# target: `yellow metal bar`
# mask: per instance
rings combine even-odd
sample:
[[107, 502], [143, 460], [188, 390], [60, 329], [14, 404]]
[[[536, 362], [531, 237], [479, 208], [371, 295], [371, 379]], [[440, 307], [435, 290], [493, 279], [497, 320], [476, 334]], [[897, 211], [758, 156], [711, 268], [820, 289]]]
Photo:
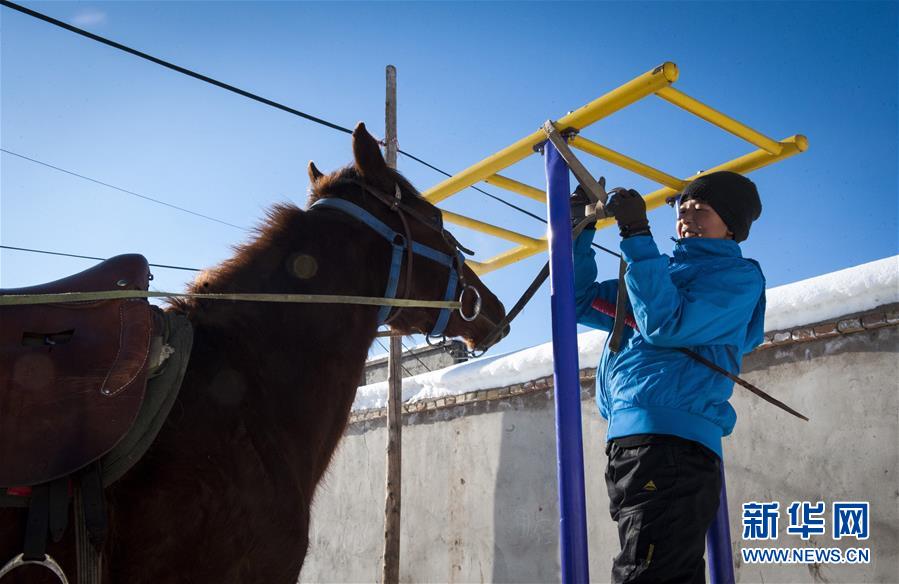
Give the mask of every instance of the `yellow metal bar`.
[[544, 191], [521, 182], [503, 176], [498, 174], [483, 179], [488, 183], [504, 189], [527, 197], [544, 204], [546, 203], [546, 195]]
[[[763, 149], [752, 152], [704, 171], [692, 177], [688, 177], [685, 181], [690, 182], [700, 176], [714, 172], [725, 170], [743, 174], [759, 169], [807, 150], [808, 146], [808, 139], [803, 135], [794, 135], [777, 143], [781, 146], [779, 154], [773, 155]], [[679, 191], [666, 187], [645, 195], [647, 210], [661, 206], [665, 203], [665, 199]]]
[[[540, 238], [536, 245], [526, 246], [520, 246], [501, 253], [481, 263], [476, 273], [479, 275], [485, 274], [517, 262], [547, 250], [547, 240], [544, 238]], [[615, 224], [614, 218], [607, 218], [597, 222], [597, 229], [601, 229]]]
[[607, 93], [586, 105], [564, 116], [555, 122], [556, 127], [562, 130], [573, 128], [580, 130], [617, 111], [676, 81], [678, 77], [678, 70], [676, 65], [670, 62], [666, 62], [659, 66]]
[[571, 146], [631, 171], [641, 176], [677, 190], [682, 190], [686, 183], [675, 177], [640, 162], [634, 159], [580, 136], [574, 136], [570, 142]]
[[[605, 94], [597, 99], [557, 120], [556, 125], [560, 130], [570, 128], [581, 129], [667, 86], [676, 80], [678, 75], [677, 66], [673, 63], [667, 62], [658, 67]], [[431, 202], [436, 203], [492, 175], [532, 154], [535, 146], [546, 140], [546, 136], [541, 128], [509, 146], [423, 192], [423, 196]]]
[[519, 246], [497, 255], [481, 264], [481, 269], [475, 272], [480, 276], [517, 262], [547, 250], [546, 240], [542, 240], [541, 244], [536, 246]]
[[[795, 135], [779, 142], [781, 152], [777, 155], [773, 155], [763, 149], [757, 150], [709, 169], [699, 174], [682, 180], [682, 184], [687, 184], [699, 176], [723, 170], [745, 174], [805, 151], [808, 147], [808, 142], [806, 137], [802, 135]], [[533, 245], [525, 245], [517, 247], [497, 255], [479, 264], [475, 270], [480, 275], [485, 274], [540, 253], [546, 249], [547, 243], [545, 238], [541, 238]], [[666, 203], [664, 199], [682, 190], [666, 186], [644, 196], [648, 210], [654, 209]], [[611, 217], [597, 222], [597, 229], [602, 229], [615, 224], [615, 220]]]
[[664, 87], [656, 92], [658, 96], [707, 121], [759, 147], [771, 154], [776, 155], [780, 153], [781, 144], [774, 140], [683, 93], [671, 87]]
[[459, 225], [484, 233], [488, 234], [523, 245], [530, 246], [539, 245], [540, 240], [535, 238], [531, 237], [484, 222], [473, 219], [469, 217], [453, 213], [446, 210], [441, 210], [444, 220]]
[[483, 262], [476, 261], [466, 257], [465, 262], [478, 276], [485, 272], [483, 271], [484, 267]]

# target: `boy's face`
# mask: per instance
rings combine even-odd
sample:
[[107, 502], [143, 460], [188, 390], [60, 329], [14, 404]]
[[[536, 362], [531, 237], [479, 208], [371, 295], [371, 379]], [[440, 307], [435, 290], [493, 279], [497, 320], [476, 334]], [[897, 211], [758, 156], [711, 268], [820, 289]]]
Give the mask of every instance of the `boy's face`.
[[708, 203], [698, 199], [689, 199], [680, 203], [676, 225], [677, 238], [690, 238], [697, 237], [701, 238], [732, 239], [733, 235], [728, 229], [726, 224]]

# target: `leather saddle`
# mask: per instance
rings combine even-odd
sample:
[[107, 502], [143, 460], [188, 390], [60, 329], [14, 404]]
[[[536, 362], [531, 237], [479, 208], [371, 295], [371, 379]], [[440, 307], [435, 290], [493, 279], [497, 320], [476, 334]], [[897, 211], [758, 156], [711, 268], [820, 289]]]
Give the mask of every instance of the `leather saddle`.
[[[122, 439], [134, 423], [145, 395], [154, 337], [159, 338], [160, 316], [145, 298], [30, 305], [0, 306], [0, 487], [15, 487], [45, 483], [70, 474], [102, 457]], [[42, 285], [13, 289], [0, 289], [1, 295], [16, 295], [119, 290], [147, 290], [151, 276], [147, 260], [139, 254], [127, 254], [114, 257], [78, 274]]]

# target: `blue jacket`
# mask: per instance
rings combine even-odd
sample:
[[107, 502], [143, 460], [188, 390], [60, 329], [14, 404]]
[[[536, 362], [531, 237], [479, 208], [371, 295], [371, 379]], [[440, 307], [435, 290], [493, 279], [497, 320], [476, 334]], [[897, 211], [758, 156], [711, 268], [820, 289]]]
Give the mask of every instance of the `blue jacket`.
[[[674, 435], [699, 442], [721, 456], [721, 438], [732, 432], [737, 414], [728, 402], [733, 390], [733, 382], [675, 349], [687, 347], [732, 373], [739, 374], [742, 356], [763, 341], [765, 302], [765, 280], [757, 262], [743, 258], [739, 246], [732, 240], [690, 238], [677, 241], [671, 258], [661, 254], [651, 236], [637, 236], [622, 240], [620, 249], [627, 264], [625, 282], [638, 332], [626, 327], [619, 353], [603, 352], [596, 375], [596, 399], [602, 416], [609, 421], [608, 439], [646, 433]], [[614, 320], [593, 307], [594, 303], [615, 303], [618, 280], [596, 282], [597, 269], [591, 244], [594, 231], [584, 231], [574, 244], [575, 288], [579, 324], [610, 331]]]

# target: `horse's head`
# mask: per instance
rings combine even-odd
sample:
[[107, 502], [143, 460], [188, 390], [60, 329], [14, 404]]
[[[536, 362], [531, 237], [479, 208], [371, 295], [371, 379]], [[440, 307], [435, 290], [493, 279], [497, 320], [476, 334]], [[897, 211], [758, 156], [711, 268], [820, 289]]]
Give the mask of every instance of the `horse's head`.
[[387, 276], [387, 286], [378, 295], [390, 295], [389, 288], [395, 287], [394, 297], [419, 300], [462, 300], [462, 311], [445, 311], [440, 309], [405, 307], [400, 310], [383, 311], [382, 315], [394, 330], [406, 334], [417, 333], [461, 337], [473, 348], [486, 338], [506, 314], [503, 305], [463, 260], [461, 253], [463, 249], [444, 227], [440, 210], [424, 199], [402, 175], [387, 166], [377, 142], [367, 131], [363, 123], [359, 123], [353, 133], [354, 164], [330, 174], [322, 174], [311, 161], [308, 168], [311, 185], [310, 207], [327, 208], [352, 215], [361, 223], [365, 223], [382, 243], [377, 245], [385, 250], [383, 266], [371, 266], [372, 270], [390, 271], [392, 264], [402, 263]]

